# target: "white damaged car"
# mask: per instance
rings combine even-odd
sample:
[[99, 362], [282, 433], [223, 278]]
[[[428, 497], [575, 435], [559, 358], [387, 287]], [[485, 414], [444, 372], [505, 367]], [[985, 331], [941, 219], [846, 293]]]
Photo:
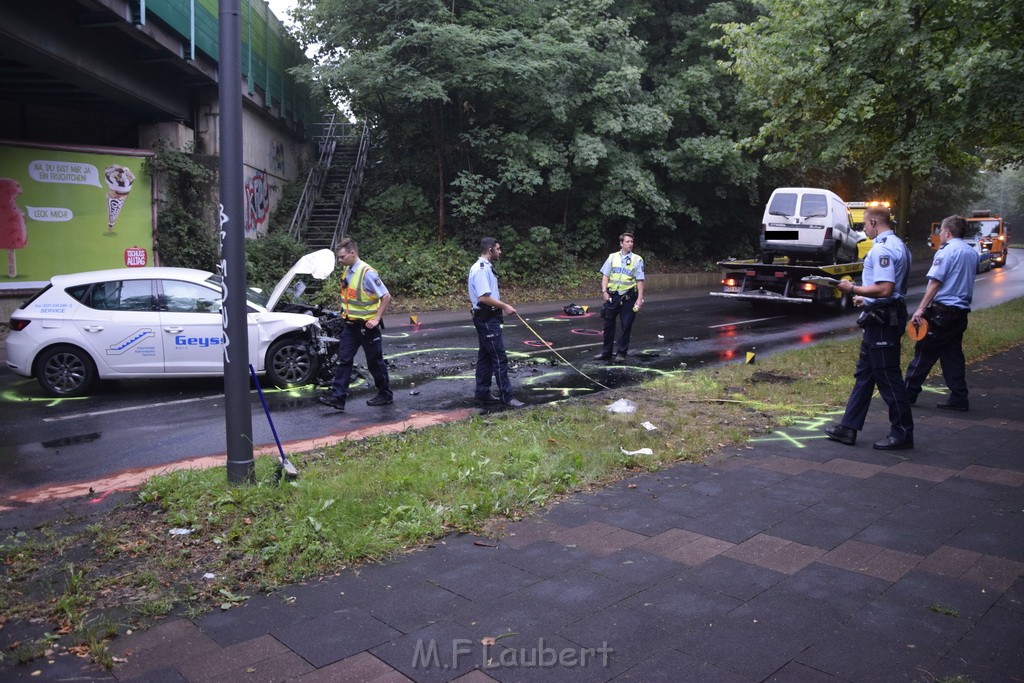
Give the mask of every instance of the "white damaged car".
[[[7, 365], [16, 374], [35, 377], [48, 395], [71, 398], [88, 393], [98, 379], [222, 376], [224, 361], [221, 276], [203, 270], [163, 267], [117, 269], [53, 276], [48, 285], [12, 313], [6, 345]], [[335, 255], [329, 250], [320, 250], [301, 258], [269, 296], [257, 289], [247, 288], [248, 361], [276, 387], [305, 385], [317, 378], [320, 360], [316, 347], [320, 332], [318, 317], [304, 313], [274, 311], [283, 293], [298, 273], [324, 279], [335, 269]]]

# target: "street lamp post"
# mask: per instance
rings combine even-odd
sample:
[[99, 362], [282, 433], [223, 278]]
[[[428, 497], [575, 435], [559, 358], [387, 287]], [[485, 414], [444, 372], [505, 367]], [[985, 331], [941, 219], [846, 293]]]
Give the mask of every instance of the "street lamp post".
[[229, 483], [252, 483], [255, 479], [252, 439], [252, 422], [249, 395], [247, 309], [245, 291], [245, 266], [243, 194], [242, 115], [240, 13], [240, 0], [219, 0], [219, 68], [218, 73], [220, 121], [220, 199], [221, 274], [223, 279], [222, 321], [224, 332], [225, 419], [227, 442], [227, 478]]

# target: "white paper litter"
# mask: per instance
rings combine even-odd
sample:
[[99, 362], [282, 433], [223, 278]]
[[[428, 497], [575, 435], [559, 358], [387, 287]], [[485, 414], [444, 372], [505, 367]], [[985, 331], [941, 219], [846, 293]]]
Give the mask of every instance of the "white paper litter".
[[217, 577], [214, 575], [216, 574], [208, 572], [204, 574], [202, 578], [205, 580], [211, 580]]
[[626, 399], [620, 399], [607, 406], [607, 411], [615, 413], [632, 413], [636, 411], [637, 405], [633, 402]]
[[193, 529], [177, 528], [173, 528], [169, 530], [169, 535], [186, 535], [192, 533]]
[[646, 421], [641, 423], [641, 427], [642, 426], [648, 431], [652, 431], [657, 429], [657, 427], [650, 422]]
[[652, 449], [648, 448], [642, 448], [637, 450], [631, 451], [627, 451], [623, 448], [620, 447], [621, 452], [625, 455], [629, 456], [640, 455], [653, 455]]

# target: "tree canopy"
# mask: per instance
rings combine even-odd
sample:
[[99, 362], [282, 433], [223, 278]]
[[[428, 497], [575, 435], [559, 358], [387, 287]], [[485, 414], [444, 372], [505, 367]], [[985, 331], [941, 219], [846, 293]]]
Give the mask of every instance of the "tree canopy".
[[483, 234], [514, 235], [536, 247], [546, 268], [606, 250], [620, 231], [630, 228], [654, 257], [684, 262], [719, 258], [755, 244], [762, 201], [777, 183], [850, 187], [852, 200], [864, 186], [899, 188], [901, 225], [906, 226], [912, 187], [924, 188], [921, 198], [956, 196], [944, 188], [975, 176], [979, 167], [1021, 160], [1024, 149], [1021, 40], [1014, 29], [1023, 18], [1019, 4], [984, 0], [856, 0], [839, 4], [816, 0], [541, 0], [526, 3], [502, 0], [301, 0], [296, 16], [304, 42], [320, 45], [315, 66], [308, 72], [371, 124], [376, 142], [367, 203], [357, 225], [385, 231], [393, 223], [416, 243], [469, 246]]
[[749, 132], [749, 121], [736, 101], [739, 85], [718, 63], [724, 53], [712, 44], [721, 22], [743, 20], [750, 12], [747, 2], [618, 2], [611, 0], [577, 0], [525, 3], [490, 0], [371, 2], [363, 0], [321, 0], [303, 5], [298, 15], [307, 40], [322, 44], [315, 75], [350, 103], [354, 115], [371, 121], [387, 161], [388, 183], [414, 185], [430, 199], [438, 238], [477, 234], [487, 225], [546, 226], [578, 251], [604, 248], [612, 235], [629, 228], [681, 258], [701, 254], [708, 230], [725, 231], [733, 240], [750, 231], [746, 216], [757, 203], [757, 163], [733, 143], [739, 132]]
[[837, 171], [850, 167], [858, 169], [869, 183], [898, 179], [900, 225], [906, 227], [914, 179], [926, 179], [940, 169], [978, 169], [989, 149], [1008, 160], [1020, 159], [1023, 117], [1020, 107], [1021, 40], [1003, 31], [1020, 11], [1019, 6], [991, 0], [850, 0], [841, 4], [824, 0], [765, 0], [762, 14], [755, 22], [728, 24], [722, 44], [730, 50], [732, 68], [765, 116], [757, 134], [746, 141], [751, 148], [764, 149], [770, 162]]

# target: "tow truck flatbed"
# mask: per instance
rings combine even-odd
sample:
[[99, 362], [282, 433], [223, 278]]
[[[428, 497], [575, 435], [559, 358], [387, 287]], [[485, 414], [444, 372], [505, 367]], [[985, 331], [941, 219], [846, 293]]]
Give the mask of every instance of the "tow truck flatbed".
[[723, 291], [711, 292], [711, 296], [745, 300], [754, 303], [827, 304], [842, 310], [848, 309], [852, 303], [851, 297], [831, 285], [842, 279], [856, 280], [863, 270], [863, 261], [845, 263], [812, 265], [792, 264], [786, 256], [769, 263], [765, 263], [754, 259], [729, 259], [716, 264], [725, 272], [722, 279]]

